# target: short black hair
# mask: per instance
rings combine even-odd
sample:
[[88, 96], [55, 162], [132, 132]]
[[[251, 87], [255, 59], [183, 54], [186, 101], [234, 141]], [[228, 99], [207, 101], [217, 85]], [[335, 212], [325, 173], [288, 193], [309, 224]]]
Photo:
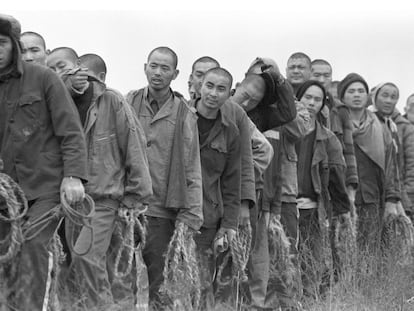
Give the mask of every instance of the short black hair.
[[40, 39], [42, 45], [45, 50], [46, 50], [46, 45], [45, 40], [39, 33], [31, 31], [25, 31], [27, 32], [23, 32], [20, 37], [21, 39], [24, 36], [29, 35], [34, 36]]
[[104, 60], [99, 55], [91, 53], [89, 53], [83, 55], [79, 57], [80, 65], [86, 67], [97, 74], [102, 72], [107, 73], [107, 68]]
[[330, 63], [327, 61], [323, 59], [316, 59], [312, 61], [311, 64], [311, 68], [314, 65], [326, 65], [330, 67], [330, 68], [332, 72], [332, 67]]
[[290, 60], [297, 59], [306, 59], [307, 63], [308, 61], [309, 66], [311, 66], [311, 61], [310, 57], [306, 54], [302, 52], [297, 52], [293, 53], [288, 59], [288, 63]]
[[230, 89], [231, 89], [233, 81], [233, 78], [229, 71], [221, 67], [217, 67], [215, 68], [210, 69], [205, 73], [203, 81], [209, 74], [210, 74], [214, 73], [225, 77], [229, 79], [230, 85]]
[[163, 46], [155, 48], [148, 54], [147, 62], [150, 58], [154, 52], [159, 52], [163, 54], [168, 54], [172, 56], [173, 60], [173, 65], [174, 69], [176, 69], [178, 64], [178, 57], [176, 53], [170, 48], [168, 47]]
[[51, 55], [56, 52], [63, 51], [68, 54], [71, 58], [72, 61], [77, 62], [79, 58], [78, 55], [75, 50], [69, 47], [59, 47], [54, 49], [48, 54]]
[[199, 58], [195, 61], [194, 62], [192, 66], [192, 72], [194, 72], [195, 65], [198, 63], [212, 63], [216, 64], [217, 67], [221, 67], [220, 66], [219, 62], [215, 59], [209, 56], [204, 56]]

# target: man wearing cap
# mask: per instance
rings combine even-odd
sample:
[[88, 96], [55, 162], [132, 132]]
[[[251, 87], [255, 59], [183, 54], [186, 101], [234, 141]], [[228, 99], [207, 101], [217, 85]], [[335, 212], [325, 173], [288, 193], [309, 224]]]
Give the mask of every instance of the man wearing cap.
[[414, 94], [411, 94], [407, 99], [405, 108], [404, 109], [405, 113], [403, 116], [413, 124], [414, 124]]
[[[26, 218], [29, 222], [47, 212], [60, 202], [60, 196], [65, 196], [69, 204], [81, 202], [85, 195], [82, 180], [86, 180], [87, 175], [86, 164], [87, 160], [85, 139], [78, 114], [71, 98], [58, 76], [46, 67], [38, 66], [21, 61], [20, 23], [11, 16], [0, 15], [0, 157], [4, 162], [3, 172], [11, 176], [22, 188], [28, 200], [29, 210]], [[57, 225], [57, 220], [53, 220], [32, 239], [23, 243], [19, 259], [15, 263], [17, 267], [17, 281], [11, 285], [13, 299], [10, 303], [12, 307], [18, 310], [39, 310], [48, 305], [46, 287], [47, 280], [51, 274], [50, 268], [49, 244]], [[4, 238], [8, 228], [4, 223], [0, 223], [0, 239]]]
[[366, 81], [359, 74], [350, 73], [340, 82], [338, 92], [339, 98], [349, 108], [351, 119], [353, 123], [353, 136], [359, 183], [355, 198], [355, 204], [358, 217], [358, 233], [357, 240], [360, 250], [377, 256], [380, 248], [379, 241], [379, 235], [381, 219], [397, 212], [397, 203], [400, 199], [400, 191], [396, 185], [395, 167], [393, 159], [393, 144], [391, 134], [385, 123], [381, 123], [375, 114], [367, 109], [369, 89]]

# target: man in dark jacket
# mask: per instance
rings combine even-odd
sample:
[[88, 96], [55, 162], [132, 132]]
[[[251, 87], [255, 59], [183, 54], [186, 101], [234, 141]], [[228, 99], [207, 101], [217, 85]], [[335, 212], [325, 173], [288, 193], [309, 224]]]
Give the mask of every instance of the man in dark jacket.
[[228, 71], [222, 68], [213, 68], [206, 72], [200, 91], [201, 97], [192, 103], [197, 111], [203, 186], [203, 207], [204, 223], [200, 230], [201, 234], [196, 237], [196, 242], [200, 257], [204, 286], [202, 304], [206, 307], [212, 307], [215, 302], [206, 297], [211, 297], [214, 268], [213, 244], [215, 240], [222, 238], [227, 239], [229, 245], [234, 237], [235, 239], [238, 223], [238, 218], [240, 210], [241, 170], [240, 138], [239, 131], [232, 115], [222, 108], [230, 94], [232, 77]]
[[[83, 285], [81, 294], [87, 307], [98, 307], [109, 306], [114, 303], [106, 265], [106, 256], [114, 229], [116, 217], [120, 210], [133, 212], [139, 209], [143, 209], [152, 194], [152, 187], [146, 154], [146, 143], [144, 131], [136, 119], [131, 108], [120, 93], [115, 90], [107, 88], [105, 84], [92, 76], [84, 93], [74, 98], [85, 132], [87, 145], [91, 147], [88, 152], [88, 171], [89, 181], [86, 187], [86, 191], [95, 201], [95, 214], [90, 222], [93, 229], [93, 239], [90, 238], [90, 231], [86, 228], [79, 233], [72, 255], [71, 276], [76, 281], [75, 286]], [[48, 64], [55, 64], [60, 62], [77, 63], [77, 60], [71, 59], [70, 53], [62, 53], [56, 54], [52, 52], [48, 58]], [[104, 80], [106, 73], [106, 65], [102, 59], [98, 60], [101, 66], [93, 66], [89, 63], [92, 72], [101, 72]], [[90, 247], [87, 254], [81, 256], [77, 255], [83, 252]], [[71, 229], [67, 234], [70, 238]], [[58, 50], [65, 51], [65, 47]], [[93, 245], [89, 245], [92, 239]]]
[[[27, 220], [30, 221], [43, 215], [60, 202], [60, 196], [65, 196], [69, 204], [80, 202], [84, 199], [84, 189], [82, 182], [87, 176], [86, 164], [87, 160], [85, 139], [75, 106], [59, 77], [47, 68], [26, 63], [21, 60], [20, 23], [11, 16], [0, 15], [0, 99], [0, 157], [4, 162], [4, 172], [19, 183], [26, 195], [29, 205]], [[51, 274], [49, 251], [48, 246], [57, 226], [57, 220], [53, 220], [36, 236], [22, 245], [20, 260], [17, 264], [17, 281], [12, 288], [17, 290], [12, 303], [18, 310], [39, 310], [48, 305], [46, 287], [47, 281]], [[0, 239], [4, 238], [8, 227], [0, 223]]]

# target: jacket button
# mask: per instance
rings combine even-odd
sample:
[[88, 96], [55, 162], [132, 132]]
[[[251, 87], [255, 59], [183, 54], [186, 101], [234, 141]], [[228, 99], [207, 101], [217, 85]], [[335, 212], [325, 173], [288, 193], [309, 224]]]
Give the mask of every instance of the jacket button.
[[9, 123], [14, 123], [14, 119], [11, 119], [10, 118]]
[[147, 147], [150, 147], [151, 145], [151, 141], [148, 141], [147, 143]]

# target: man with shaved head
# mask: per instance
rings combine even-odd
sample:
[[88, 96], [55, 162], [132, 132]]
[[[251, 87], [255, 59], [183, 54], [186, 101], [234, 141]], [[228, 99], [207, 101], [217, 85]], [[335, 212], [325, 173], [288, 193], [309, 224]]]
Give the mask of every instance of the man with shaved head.
[[29, 31], [22, 33], [20, 40], [23, 46], [22, 51], [22, 59], [27, 62], [33, 62], [41, 65], [46, 67], [46, 60], [48, 51], [46, 49], [46, 44], [44, 38], [39, 34], [35, 32]]
[[205, 73], [210, 69], [220, 67], [219, 62], [213, 58], [209, 56], [204, 56], [199, 58], [194, 62], [192, 66], [192, 71], [189, 80], [191, 84], [190, 98], [193, 99], [199, 98], [201, 96], [200, 92], [201, 86]]
[[[74, 99], [85, 133], [87, 145], [94, 148], [89, 148], [88, 159], [88, 174], [90, 178], [85, 190], [95, 200], [95, 213], [90, 224], [93, 230], [81, 230], [71, 253], [72, 261], [70, 268], [69, 281], [74, 281], [75, 287], [82, 285], [82, 292], [75, 293], [76, 298], [83, 297], [82, 302], [87, 308], [95, 307], [99, 309], [110, 306], [114, 303], [106, 263], [107, 254], [110, 244], [118, 211], [122, 210], [126, 211], [145, 208], [152, 193], [151, 178], [149, 172], [146, 154], [146, 143], [143, 129], [137, 121], [131, 108], [120, 93], [115, 90], [107, 88], [105, 84], [93, 76], [88, 76], [87, 87], [82, 94], [78, 94]], [[68, 48], [53, 50], [50, 56], [50, 64], [62, 73], [72, 69], [78, 59], [74, 51]], [[83, 61], [91, 67], [92, 74], [106, 72], [105, 61], [96, 55], [83, 56]], [[70, 241], [73, 230], [67, 230], [68, 241]], [[82, 253], [90, 247], [87, 254], [81, 256], [77, 255]], [[92, 239], [93, 244], [89, 245]], [[70, 228], [70, 223], [66, 226]]]
[[295, 92], [296, 92], [299, 87], [305, 82], [310, 79], [311, 73], [311, 60], [309, 56], [302, 52], [297, 52], [292, 54], [289, 58], [287, 63], [286, 74], [287, 79], [292, 86]]
[[85, 54], [79, 57], [79, 61], [81, 69], [82, 68], [87, 68], [89, 76], [91, 76], [102, 82], [105, 82], [106, 77], [107, 69], [106, 65], [103, 59], [99, 55], [90, 53], [91, 54]]
[[240, 139], [239, 130], [232, 115], [223, 106], [229, 97], [232, 83], [232, 76], [228, 71], [222, 68], [212, 68], [205, 73], [200, 91], [201, 97], [191, 103], [197, 111], [198, 119], [197, 123], [199, 135], [203, 188], [203, 206], [204, 222], [200, 230], [201, 234], [196, 236], [196, 240], [203, 286], [201, 308], [208, 310], [214, 307], [215, 302], [213, 298], [213, 281], [215, 260], [214, 253], [218, 253], [213, 246], [215, 241], [221, 238], [226, 238], [229, 245], [235, 237], [238, 226], [238, 217], [240, 212], [241, 188], [241, 168]]
[[146, 87], [136, 91], [132, 91], [126, 96], [144, 129], [147, 141], [147, 153], [154, 195], [150, 198], [147, 212], [148, 226], [147, 240], [143, 252], [143, 258], [147, 267], [149, 284], [149, 300], [151, 307], [155, 310], [161, 310], [173, 303], [159, 289], [163, 282], [164, 256], [176, 227], [181, 223], [191, 230], [198, 231], [203, 223], [201, 169], [199, 140], [195, 110], [189, 106], [182, 96], [172, 91], [170, 84], [179, 74], [177, 67], [178, 59], [176, 53], [168, 47], [157, 47], [150, 52], [144, 66], [144, 70], [148, 83]]
[[82, 94], [87, 90], [88, 86], [88, 76], [87, 69], [79, 67], [79, 59], [76, 51], [69, 47], [58, 47], [51, 51], [47, 58], [47, 66], [56, 72], [62, 78], [72, 97], [75, 97]]

